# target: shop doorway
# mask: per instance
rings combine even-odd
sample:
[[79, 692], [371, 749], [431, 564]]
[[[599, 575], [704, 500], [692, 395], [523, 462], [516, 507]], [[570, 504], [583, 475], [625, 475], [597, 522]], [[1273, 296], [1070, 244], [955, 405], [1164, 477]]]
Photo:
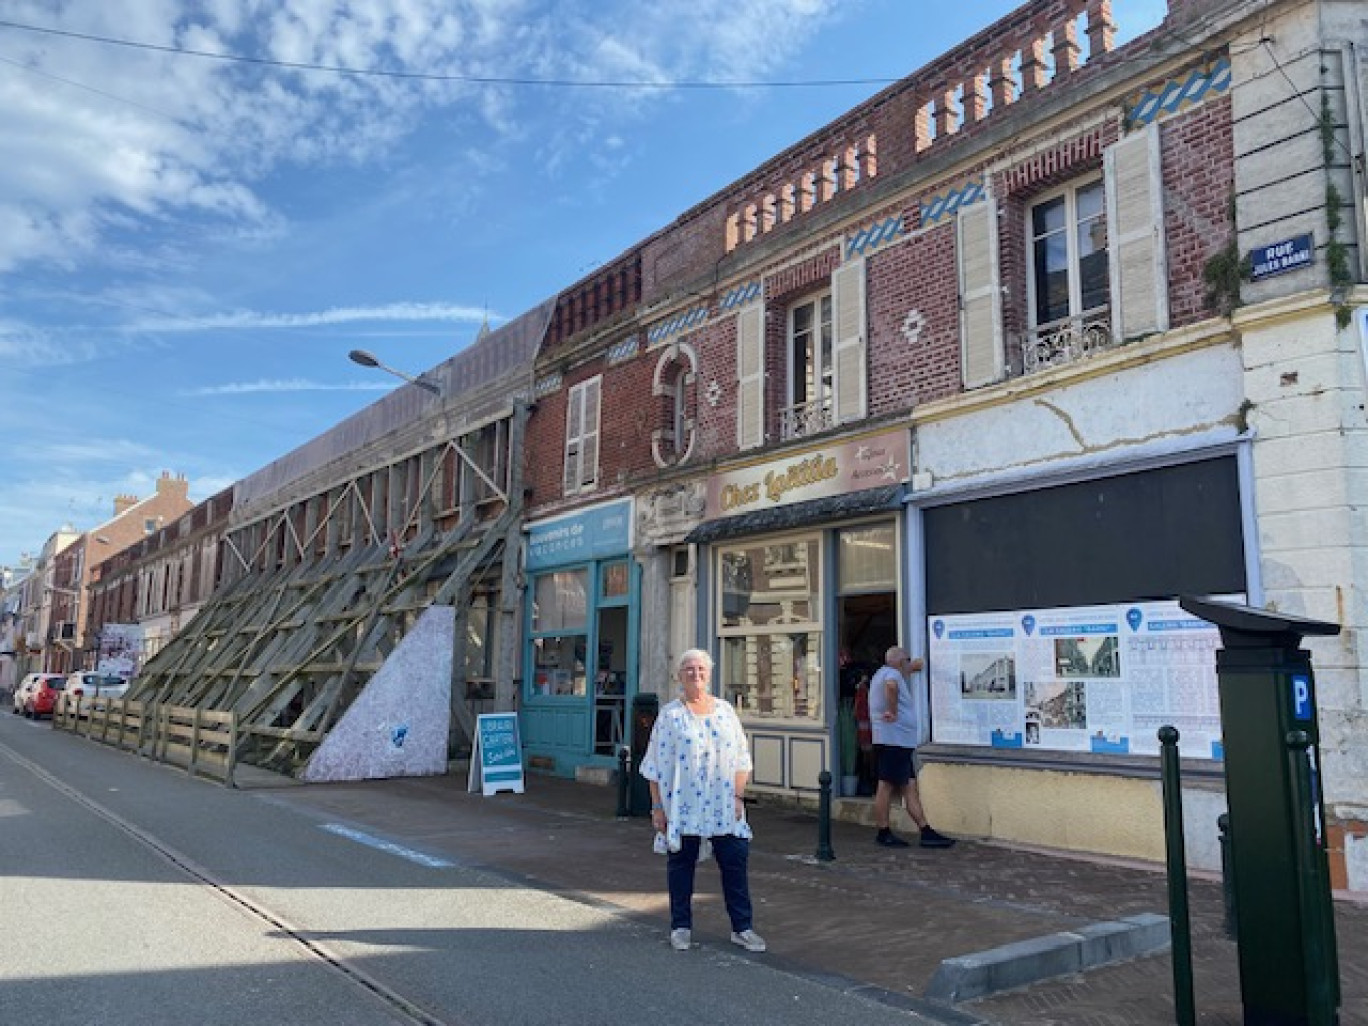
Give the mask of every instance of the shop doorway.
[[[856, 740], [857, 754], [854, 763], [857, 796], [872, 796], [877, 782], [872, 747], [872, 738], [869, 733], [868, 688], [873, 676], [883, 664], [885, 651], [898, 642], [896, 593], [890, 591], [846, 596], [839, 601], [839, 699], [841, 707], [848, 705], [857, 723]], [[849, 737], [838, 737], [837, 746], [849, 746]], [[850, 764], [843, 752], [840, 756], [843, 772]]]
[[620, 745], [624, 743], [624, 729], [626, 717], [629, 609], [624, 606], [599, 608], [597, 630], [597, 656], [595, 674], [593, 725], [593, 753], [600, 756], [615, 756]]

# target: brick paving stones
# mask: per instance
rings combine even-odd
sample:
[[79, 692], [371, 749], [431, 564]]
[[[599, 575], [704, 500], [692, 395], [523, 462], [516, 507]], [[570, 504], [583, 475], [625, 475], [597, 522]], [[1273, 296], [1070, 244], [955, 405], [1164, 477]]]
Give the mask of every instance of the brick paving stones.
[[[965, 840], [951, 850], [887, 849], [874, 845], [872, 829], [842, 821], [831, 824], [835, 862], [817, 862], [817, 824], [810, 813], [761, 803], [749, 813], [756, 835], [750, 864], [757, 930], [769, 941], [769, 954], [750, 956], [916, 1008], [950, 1022], [984, 1022], [1018, 1026], [1167, 1026], [1174, 1021], [1172, 964], [1168, 953], [1148, 956], [954, 1006], [925, 1002], [922, 993], [942, 959], [1139, 913], [1167, 914], [1167, 885], [1161, 869]], [[491, 868], [526, 883], [603, 903], [660, 926], [660, 943], [668, 943], [663, 859], [651, 852], [652, 833], [645, 819], [618, 820], [613, 789], [533, 776], [524, 795], [467, 795], [462, 777], [454, 776], [280, 788], [273, 799], [350, 822], [423, 851]], [[1198, 878], [1189, 882], [1196, 1005], [1201, 1026], [1242, 1023], [1236, 945], [1224, 935], [1220, 882]], [[1337, 901], [1336, 910], [1343, 998], [1341, 1026], [1368, 1026], [1368, 902]], [[707, 947], [733, 950], [715, 870], [700, 866], [693, 940]]]

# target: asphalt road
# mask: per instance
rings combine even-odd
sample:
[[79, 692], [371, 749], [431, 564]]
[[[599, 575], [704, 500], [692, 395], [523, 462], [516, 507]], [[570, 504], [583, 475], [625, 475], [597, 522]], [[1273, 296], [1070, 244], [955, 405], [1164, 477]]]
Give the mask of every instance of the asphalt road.
[[659, 933], [603, 907], [524, 887], [482, 870], [371, 835], [358, 835], [249, 792], [231, 790], [8, 714], [0, 727], [0, 1023], [54, 1026], [155, 1026], [201, 1022], [225, 1026], [392, 1024], [606, 1024], [651, 1022], [665, 1026], [736, 1020], [752, 1025], [928, 1023], [928, 1019], [772, 967], [741, 952], [703, 949], [682, 957], [662, 943]]

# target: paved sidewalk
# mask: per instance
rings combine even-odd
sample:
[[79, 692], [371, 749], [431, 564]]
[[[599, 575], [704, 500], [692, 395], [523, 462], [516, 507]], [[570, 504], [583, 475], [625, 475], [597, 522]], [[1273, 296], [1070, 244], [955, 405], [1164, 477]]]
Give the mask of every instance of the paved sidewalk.
[[[1085, 1026], [1166, 1026], [1174, 1022], [1172, 966], [1165, 952], [953, 1006], [924, 999], [925, 988], [944, 959], [1142, 913], [1168, 914], [1164, 873], [1151, 868], [965, 840], [949, 851], [877, 847], [868, 828], [839, 821], [832, 824], [833, 863], [816, 861], [817, 825], [812, 814], [762, 803], [752, 808], [751, 882], [758, 930], [770, 943], [769, 954], [750, 956], [952, 1022]], [[336, 819], [425, 853], [494, 869], [520, 881], [608, 905], [659, 926], [660, 944], [668, 943], [663, 858], [651, 852], [652, 832], [646, 819], [616, 819], [616, 790], [540, 776], [529, 777], [526, 795], [467, 795], [464, 777], [416, 778], [348, 784], [287, 786], [277, 778], [247, 775], [240, 783], [283, 803]], [[1190, 886], [1196, 1005], [1202, 1026], [1239, 1026], [1243, 1020], [1235, 945], [1223, 935], [1220, 883], [1194, 879]], [[1341, 1026], [1368, 1026], [1368, 905], [1336, 901], [1343, 997]], [[715, 869], [700, 866], [694, 935], [700, 945], [740, 952], [731, 946]]]

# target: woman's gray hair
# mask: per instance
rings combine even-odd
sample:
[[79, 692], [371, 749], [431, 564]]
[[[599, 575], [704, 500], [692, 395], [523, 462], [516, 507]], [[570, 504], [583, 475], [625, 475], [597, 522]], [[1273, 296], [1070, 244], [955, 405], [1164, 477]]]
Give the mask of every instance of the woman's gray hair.
[[700, 660], [706, 664], [710, 671], [714, 668], [714, 660], [708, 651], [697, 648], [691, 648], [680, 654], [675, 661], [674, 672], [677, 677], [685, 662], [691, 660]]

